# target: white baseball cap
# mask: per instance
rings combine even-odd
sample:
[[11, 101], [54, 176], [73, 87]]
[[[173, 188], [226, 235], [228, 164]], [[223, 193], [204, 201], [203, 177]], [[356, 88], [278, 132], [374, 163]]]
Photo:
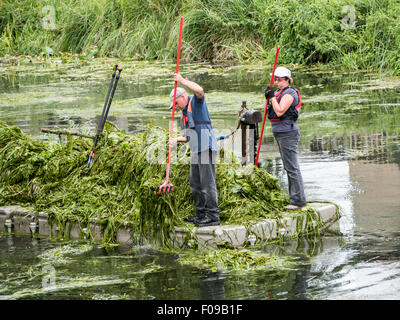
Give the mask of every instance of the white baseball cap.
[[[187, 92], [186, 91], [184, 88], [178, 87], [177, 86], [176, 97], [177, 98], [183, 94]], [[170, 105], [169, 109], [172, 109], [173, 105], [174, 94], [174, 90], [173, 88], [170, 94]]]
[[[277, 77], [285, 77], [289, 78], [290, 82], [292, 82], [293, 81], [291, 77], [291, 71], [288, 69], [284, 67], [277, 67], [275, 70], [274, 76]], [[272, 72], [270, 75], [272, 76]]]

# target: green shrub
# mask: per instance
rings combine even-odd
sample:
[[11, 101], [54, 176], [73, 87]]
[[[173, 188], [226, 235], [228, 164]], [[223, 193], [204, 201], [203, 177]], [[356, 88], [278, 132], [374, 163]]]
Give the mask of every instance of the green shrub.
[[[268, 63], [273, 63], [276, 45], [281, 44], [280, 63], [310, 64], [323, 63], [348, 69], [365, 69], [370, 68], [391, 70], [395, 75], [400, 73], [399, 51], [400, 35], [399, 17], [400, 13], [400, 3], [395, 0], [315, 0], [306, 2], [298, 0], [190, 0], [186, 1], [138, 0], [69, 0], [60, 2], [53, 0], [4, 0], [0, 6], [0, 55], [45, 55], [66, 52], [104, 56], [132, 57], [136, 59], [170, 59], [176, 56], [179, 16], [184, 16], [182, 58], [189, 61], [200, 60], [218, 61], [228, 59], [242, 61], [263, 59]], [[54, 17], [55, 29], [45, 28], [42, 21], [49, 16]], [[54, 16], [42, 10], [47, 6], [54, 8]]]

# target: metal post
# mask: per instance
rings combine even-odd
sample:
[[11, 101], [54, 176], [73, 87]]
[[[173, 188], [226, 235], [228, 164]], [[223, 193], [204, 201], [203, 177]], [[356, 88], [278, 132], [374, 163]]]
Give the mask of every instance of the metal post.
[[242, 163], [241, 161], [242, 166], [245, 166], [247, 163], [247, 134], [246, 129], [247, 131], [247, 126], [245, 123], [241, 123], [242, 141]]

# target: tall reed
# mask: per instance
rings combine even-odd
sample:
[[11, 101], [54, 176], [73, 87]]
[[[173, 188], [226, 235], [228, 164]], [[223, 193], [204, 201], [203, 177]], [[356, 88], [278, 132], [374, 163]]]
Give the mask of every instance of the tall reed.
[[179, 16], [184, 15], [184, 29], [182, 58], [188, 61], [201, 60], [217, 61], [229, 59], [239, 61], [263, 60], [272, 63], [276, 44], [282, 45], [280, 62], [302, 64], [322, 63], [349, 69], [363, 69], [370, 68], [391, 70], [396, 74], [400, 74], [400, 63], [398, 45], [400, 41], [400, 2], [395, 0], [315, 0], [311, 1], [289, 0], [274, 1], [270, 0], [128, 0], [3, 0], [0, 6], [0, 55], [37, 55], [58, 54], [65, 52], [103, 56], [131, 57], [137, 59], [170, 59], [175, 57]]

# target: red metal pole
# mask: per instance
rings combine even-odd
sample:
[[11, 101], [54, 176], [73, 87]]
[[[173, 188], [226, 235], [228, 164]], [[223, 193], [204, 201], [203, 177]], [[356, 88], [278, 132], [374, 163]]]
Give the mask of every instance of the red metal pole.
[[[259, 155], [261, 146], [262, 140], [265, 124], [267, 113], [267, 108], [269, 103], [269, 99], [267, 99], [265, 105], [264, 112], [264, 116], [259, 141], [256, 158], [255, 162], [255, 166], [259, 165], [258, 164]], [[272, 87], [273, 86], [274, 76], [276, 66], [279, 52], [280, 48], [279, 44], [276, 51], [276, 52], [274, 64], [271, 78], [270, 83], [270, 87]]]
[[[163, 189], [162, 191], [166, 191], [168, 192], [173, 190], [173, 186], [169, 183], [170, 161], [171, 150], [171, 146], [169, 146], [168, 157], [166, 171], [166, 178], [164, 184], [160, 187], [159, 194], [161, 191], [161, 189]], [[180, 60], [181, 44], [182, 36], [183, 22], [183, 18], [181, 15], [180, 22], [179, 36], [178, 43], [177, 60], [176, 69], [176, 73], [179, 73], [179, 64]], [[171, 139], [173, 134], [174, 120], [175, 107], [176, 101], [177, 81], [175, 81], [174, 84], [174, 91], [173, 104], [171, 120], [170, 127], [170, 131], [169, 138]]]

